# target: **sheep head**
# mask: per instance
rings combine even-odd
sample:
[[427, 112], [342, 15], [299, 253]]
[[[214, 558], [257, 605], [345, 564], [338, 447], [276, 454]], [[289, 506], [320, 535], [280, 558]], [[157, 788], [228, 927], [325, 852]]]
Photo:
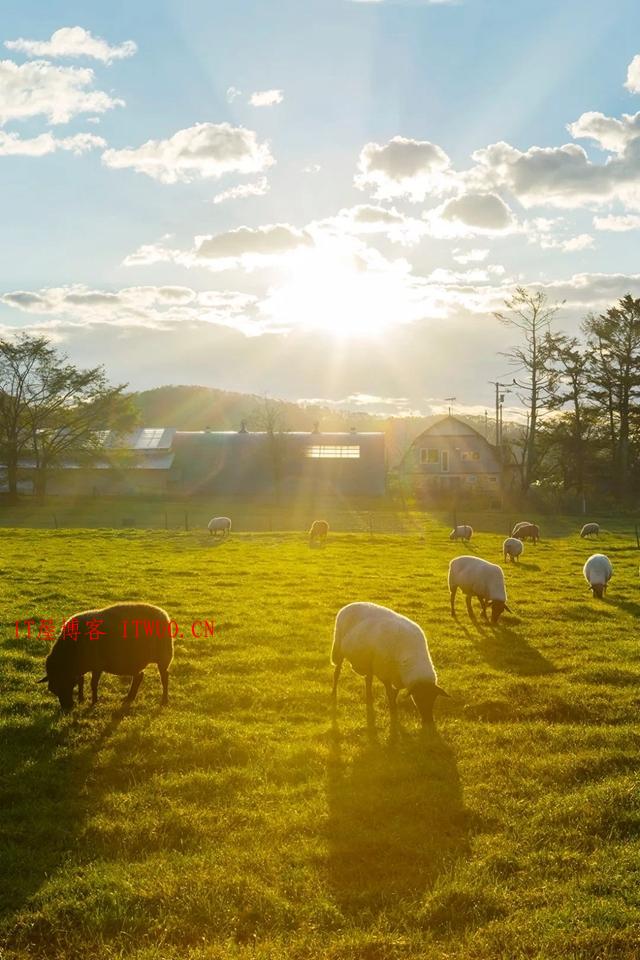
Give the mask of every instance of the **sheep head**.
[[424, 681], [415, 685], [411, 690], [411, 696], [420, 714], [423, 725], [433, 724], [433, 704], [439, 695], [449, 698], [448, 694], [436, 684]]

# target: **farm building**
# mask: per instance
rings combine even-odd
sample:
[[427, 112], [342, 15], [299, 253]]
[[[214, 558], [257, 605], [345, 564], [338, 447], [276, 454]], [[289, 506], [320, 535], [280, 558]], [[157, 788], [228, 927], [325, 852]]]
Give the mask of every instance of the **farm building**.
[[[49, 494], [111, 496], [138, 494], [158, 494], [195, 495], [209, 493], [253, 496], [307, 492], [327, 494], [377, 496], [385, 493], [385, 445], [383, 433], [357, 433], [285, 432], [281, 433], [249, 432], [244, 427], [239, 431], [178, 431], [172, 428], [142, 428], [124, 437], [108, 430], [100, 436], [101, 452], [90, 464], [68, 461], [49, 472], [47, 490]], [[22, 490], [30, 489], [36, 462], [25, 457], [20, 463]]]
[[502, 488], [501, 465], [497, 449], [470, 425], [455, 417], [449, 415], [427, 428], [414, 440], [400, 463], [399, 474], [402, 485], [407, 492], [424, 499], [441, 499], [456, 494], [461, 498], [478, 496], [493, 502], [501, 496]]

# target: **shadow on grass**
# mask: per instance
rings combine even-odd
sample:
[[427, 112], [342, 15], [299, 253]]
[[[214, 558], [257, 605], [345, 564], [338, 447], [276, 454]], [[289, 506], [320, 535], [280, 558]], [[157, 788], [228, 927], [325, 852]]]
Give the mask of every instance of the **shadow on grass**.
[[340, 732], [334, 724], [327, 773], [327, 788], [329, 815], [327, 827], [329, 882], [341, 910], [362, 924], [375, 917], [378, 912], [408, 898], [418, 897], [432, 886], [439, 873], [469, 851], [469, 816], [463, 805], [461, 788], [455, 757], [450, 747], [433, 727], [410, 736], [395, 728], [387, 744], [379, 744], [374, 728], [369, 721], [367, 743], [350, 763], [342, 757]]
[[474, 632], [463, 626], [462, 629], [468, 639], [485, 661], [494, 668], [524, 676], [538, 676], [557, 672], [554, 664], [526, 641], [521, 633], [517, 632], [504, 622], [496, 627], [471, 621]]
[[612, 602], [620, 609], [634, 617], [640, 617], [640, 602], [617, 599], [614, 601], [612, 597]]
[[68, 753], [65, 749], [76, 736], [78, 728], [89, 720], [91, 707], [77, 708], [73, 714], [56, 723], [49, 708], [42, 706], [30, 724], [3, 723], [0, 741], [0, 803], [3, 813], [0, 823], [0, 845], [3, 869], [0, 873], [0, 942], [2, 942], [11, 914], [20, 909], [75, 848], [88, 811], [89, 797], [86, 791], [96, 754], [114, 734], [126, 712], [116, 709], [97, 735], [82, 745], [76, 743]]

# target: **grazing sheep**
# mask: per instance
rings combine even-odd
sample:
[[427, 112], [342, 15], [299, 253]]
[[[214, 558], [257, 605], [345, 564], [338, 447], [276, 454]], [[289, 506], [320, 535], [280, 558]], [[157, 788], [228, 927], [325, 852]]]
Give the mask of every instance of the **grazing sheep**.
[[168, 704], [168, 669], [173, 657], [173, 645], [169, 615], [159, 607], [144, 603], [119, 603], [100, 609], [76, 613], [66, 621], [46, 660], [46, 674], [38, 683], [48, 682], [48, 690], [57, 695], [63, 710], [73, 709], [73, 688], [78, 685], [78, 702], [84, 701], [84, 673], [91, 672], [92, 703], [96, 703], [99, 679], [103, 672], [133, 677], [125, 702], [133, 702], [143, 678], [143, 670], [150, 662], [158, 665], [163, 689], [162, 704]]
[[449, 565], [448, 582], [450, 592], [451, 612], [455, 618], [455, 598], [458, 587], [464, 592], [469, 616], [472, 617], [471, 599], [474, 595], [479, 598], [483, 616], [487, 619], [486, 610], [487, 604], [491, 603], [492, 623], [496, 623], [504, 610], [510, 611], [506, 602], [507, 597], [502, 567], [480, 558], [471, 556], [462, 556], [452, 560]]
[[309, 531], [309, 545], [311, 546], [325, 542], [329, 531], [329, 525], [326, 521], [320, 520], [314, 520]]
[[372, 680], [374, 675], [382, 681], [386, 690], [391, 716], [395, 716], [398, 690], [407, 688], [425, 724], [433, 723], [433, 705], [438, 695], [449, 696], [437, 684], [437, 679], [424, 633], [418, 624], [386, 607], [366, 602], [354, 602], [342, 608], [336, 616], [331, 661], [335, 668], [332, 695], [336, 701], [338, 681], [343, 661], [346, 657], [357, 674], [365, 677], [367, 704], [372, 704]]
[[535, 545], [539, 540], [540, 534], [538, 525], [530, 522], [519, 522], [513, 528], [511, 536], [520, 540], [531, 539]]
[[592, 522], [584, 525], [580, 532], [580, 537], [583, 538], [594, 535], [599, 535], [600, 529], [600, 525], [596, 522]]
[[583, 569], [584, 575], [592, 590], [593, 596], [602, 599], [606, 591], [607, 585], [612, 576], [613, 570], [612, 565], [607, 556], [600, 554], [593, 554], [586, 562]]
[[524, 545], [522, 541], [514, 537], [509, 537], [503, 541], [503, 554], [504, 560], [518, 561], [518, 558], [523, 554]]
[[217, 537], [218, 532], [221, 532], [223, 538], [230, 536], [231, 526], [231, 520], [226, 517], [215, 517], [210, 520], [208, 524], [208, 529], [211, 534]]
[[456, 526], [451, 532], [449, 538], [452, 541], [462, 540], [468, 542], [473, 535], [473, 528], [467, 524], [462, 524]]

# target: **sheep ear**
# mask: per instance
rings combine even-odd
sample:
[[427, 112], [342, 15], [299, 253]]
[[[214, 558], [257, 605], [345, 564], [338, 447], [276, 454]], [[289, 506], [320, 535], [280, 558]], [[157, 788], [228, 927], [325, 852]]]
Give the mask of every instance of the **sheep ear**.
[[38, 684], [47, 682], [48, 680], [48, 678], [45, 674], [45, 676], [38, 680], [37, 682]]
[[435, 685], [435, 689], [437, 694], [446, 698], [452, 699], [451, 698], [451, 696], [442, 688], [437, 685]]

